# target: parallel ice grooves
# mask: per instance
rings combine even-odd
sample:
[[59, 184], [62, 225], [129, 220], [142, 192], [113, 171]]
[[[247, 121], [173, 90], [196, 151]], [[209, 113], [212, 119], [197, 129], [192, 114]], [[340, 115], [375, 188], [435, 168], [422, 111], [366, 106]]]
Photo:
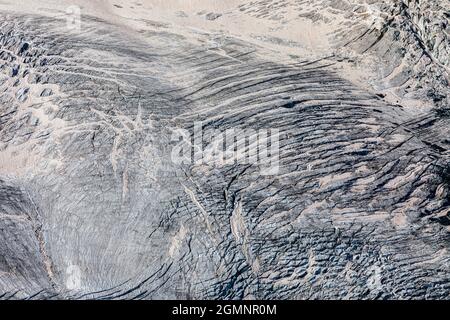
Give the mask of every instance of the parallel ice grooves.
[[[448, 250], [449, 184], [448, 153], [434, 146], [433, 134], [448, 128], [434, 112], [413, 119], [399, 106], [394, 106], [342, 79], [326, 66], [327, 61], [303, 61], [293, 64], [276, 63], [257, 56], [252, 45], [230, 38], [224, 39], [220, 53], [199, 47], [166, 32], [148, 38], [132, 37], [101, 20], [84, 18], [86, 34], [66, 36], [62, 22], [46, 18], [2, 15], [0, 29], [2, 72], [0, 103], [0, 152], [12, 158], [26, 152], [32, 162], [24, 166], [18, 161], [0, 172], [1, 181], [0, 248], [0, 299], [70, 298], [75, 299], [238, 298], [450, 298], [448, 275], [450, 256]], [[280, 129], [280, 174], [261, 177], [258, 164], [176, 165], [171, 162], [171, 132], [177, 128], [193, 130], [194, 121], [203, 121], [206, 142], [214, 129]], [[29, 224], [15, 217], [33, 213], [42, 226], [38, 240]], [[16, 266], [23, 269], [18, 282], [10, 271]], [[51, 282], [41, 253], [52, 265]], [[11, 246], [22, 247], [28, 260], [16, 258], [21, 252]], [[24, 42], [30, 45], [22, 52]]]

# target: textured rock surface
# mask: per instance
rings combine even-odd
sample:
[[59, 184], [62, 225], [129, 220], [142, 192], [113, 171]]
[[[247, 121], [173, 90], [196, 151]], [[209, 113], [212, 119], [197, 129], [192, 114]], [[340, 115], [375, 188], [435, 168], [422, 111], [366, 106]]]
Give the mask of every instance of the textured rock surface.
[[[0, 299], [48, 298], [95, 299], [215, 298], [236, 299], [401, 298], [450, 299], [450, 245], [449, 82], [448, 3], [437, 1], [356, 1], [265, 1], [231, 1], [227, 10], [195, 8], [195, 16], [204, 23], [224, 23], [234, 17], [272, 21], [279, 31], [303, 20], [327, 36], [321, 45], [275, 33], [259, 34], [257, 29], [241, 37], [224, 30], [185, 30], [167, 21], [140, 20], [136, 27], [88, 12], [82, 15], [80, 31], [68, 30], [63, 10], [25, 12], [6, 6], [0, 12]], [[194, 121], [203, 121], [206, 142], [212, 139], [213, 130], [277, 128], [280, 132], [280, 173], [262, 176], [258, 166], [238, 163], [181, 165], [171, 162], [172, 132], [179, 127], [193, 132]], [[183, 8], [172, 13], [181, 21], [193, 15]], [[112, 10], [124, 10], [127, 3], [118, 1]], [[236, 149], [246, 147], [236, 141]]]

